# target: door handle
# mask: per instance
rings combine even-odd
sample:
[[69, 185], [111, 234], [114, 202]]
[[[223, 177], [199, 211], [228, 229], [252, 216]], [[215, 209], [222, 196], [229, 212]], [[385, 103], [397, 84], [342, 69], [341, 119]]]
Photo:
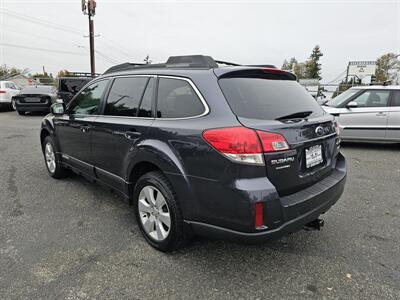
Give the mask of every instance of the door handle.
[[90, 132], [89, 131], [91, 127], [92, 126], [85, 125], [87, 126], [82, 126], [81, 125], [80, 130], [84, 133]]
[[136, 131], [126, 131], [124, 134], [125, 137], [130, 140], [134, 140], [140, 137], [141, 133]]
[[388, 115], [384, 112], [380, 112], [376, 113], [376, 116], [384, 116]]

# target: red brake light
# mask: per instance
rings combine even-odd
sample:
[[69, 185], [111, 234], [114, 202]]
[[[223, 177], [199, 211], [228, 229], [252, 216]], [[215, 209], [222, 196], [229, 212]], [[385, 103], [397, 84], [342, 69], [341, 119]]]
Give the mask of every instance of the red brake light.
[[257, 133], [261, 141], [264, 152], [274, 152], [279, 151], [288, 150], [289, 148], [288, 144], [283, 136], [279, 134], [275, 133], [268, 132], [262, 131], [257, 131]]
[[6, 93], [6, 91], [4, 90], [0, 90], [0, 94]]
[[255, 205], [255, 227], [258, 228], [262, 227], [264, 224], [263, 218], [263, 214], [264, 204], [261, 202], [257, 202]]
[[232, 127], [228, 128], [214, 129], [207, 130], [203, 132], [203, 138], [212, 146], [217, 150], [232, 160], [246, 163], [263, 165], [264, 163], [262, 155], [262, 150], [260, 142], [255, 131], [244, 127]]
[[221, 152], [225, 153], [240, 154], [261, 153], [261, 146], [257, 137], [255, 131], [244, 127], [233, 127], [231, 128], [213, 129], [204, 131], [203, 136], [211, 145]]
[[287, 150], [289, 147], [284, 137], [279, 134], [255, 130], [244, 127], [229, 127], [231, 128], [210, 129], [203, 132], [203, 138], [218, 151], [232, 160], [246, 163], [262, 165], [264, 164], [263, 155], [264, 152], [271, 152]]

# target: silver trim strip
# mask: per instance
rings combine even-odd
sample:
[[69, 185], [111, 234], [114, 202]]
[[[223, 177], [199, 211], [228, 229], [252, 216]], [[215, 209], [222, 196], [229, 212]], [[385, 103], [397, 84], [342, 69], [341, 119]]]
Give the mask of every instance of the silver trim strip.
[[[207, 115], [210, 111], [208, 104], [196, 86], [191, 79], [185, 77], [173, 76], [164, 75], [136, 74], [128, 75], [130, 74], [125, 74], [121, 75], [115, 75], [107, 76], [100, 78], [96, 81], [90, 82], [91, 84], [104, 79], [109, 79], [111, 80], [117, 78], [145, 77], [154, 78], [168, 78], [186, 81], [189, 83], [202, 103], [205, 110], [202, 114], [196, 116], [177, 118], [159, 118], [155, 117], [151, 118], [145, 117], [135, 117], [123, 116], [124, 118], [135, 119], [140, 119], [163, 120], [183, 120], [197, 118]], [[121, 118], [121, 116], [101, 115], [83, 115], [81, 116], [100, 117], [108, 117]]]
[[[66, 158], [64, 159], [69, 160], [71, 159], [76, 161], [80, 163], [88, 166], [91, 167], [95, 168], [95, 170], [99, 170], [112, 176], [113, 177], [120, 179], [122, 181], [127, 184], [130, 184], [130, 182], [126, 181], [126, 180], [119, 176], [109, 172], [103, 169], [87, 163], [83, 161], [66, 154], [65, 154], [61, 152], [57, 152], [57, 154], [60, 154], [62, 158]], [[68, 165], [68, 162], [64, 162], [67, 163]]]
[[95, 167], [95, 169], [110, 175], [113, 177], [120, 179], [122, 181], [127, 184], [131, 184], [130, 183], [121, 177], [112, 173], [109, 172], [101, 168], [97, 167]]
[[184, 77], [174, 76], [161, 75], [156, 77], [161, 78], [167, 78], [181, 80], [188, 82], [191, 86], [199, 98], [203, 105], [205, 109], [205, 111], [201, 114], [196, 116], [177, 118], [156, 118], [156, 120], [183, 120], [197, 118], [207, 115], [210, 111], [210, 109], [206, 101], [194, 83], [189, 79]]
[[334, 133], [332, 133], [328, 135], [323, 136], [316, 138], [303, 141], [301, 142], [291, 143], [289, 143], [294, 145], [301, 144], [311, 142], [319, 140], [324, 139], [337, 135], [336, 132]]

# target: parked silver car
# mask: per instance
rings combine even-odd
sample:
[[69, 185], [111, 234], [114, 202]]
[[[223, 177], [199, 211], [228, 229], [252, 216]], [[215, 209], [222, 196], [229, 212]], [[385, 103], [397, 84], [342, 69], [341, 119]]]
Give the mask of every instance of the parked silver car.
[[400, 86], [361, 86], [359, 87], [353, 87], [331, 100], [322, 106], [327, 112], [337, 116], [342, 140], [365, 141], [375, 141], [400, 142]]

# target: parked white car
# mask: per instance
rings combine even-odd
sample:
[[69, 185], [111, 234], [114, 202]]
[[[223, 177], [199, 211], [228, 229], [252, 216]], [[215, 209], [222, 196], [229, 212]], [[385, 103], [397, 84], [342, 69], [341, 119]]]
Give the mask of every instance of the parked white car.
[[16, 107], [14, 101], [12, 101], [12, 98], [20, 93], [20, 89], [14, 82], [8, 81], [0, 81], [0, 107], [3, 106], [11, 106], [15, 111]]
[[400, 86], [361, 86], [359, 87], [353, 87], [334, 98], [322, 106], [324, 110], [336, 116], [338, 121], [342, 140], [382, 142], [400, 142]]

